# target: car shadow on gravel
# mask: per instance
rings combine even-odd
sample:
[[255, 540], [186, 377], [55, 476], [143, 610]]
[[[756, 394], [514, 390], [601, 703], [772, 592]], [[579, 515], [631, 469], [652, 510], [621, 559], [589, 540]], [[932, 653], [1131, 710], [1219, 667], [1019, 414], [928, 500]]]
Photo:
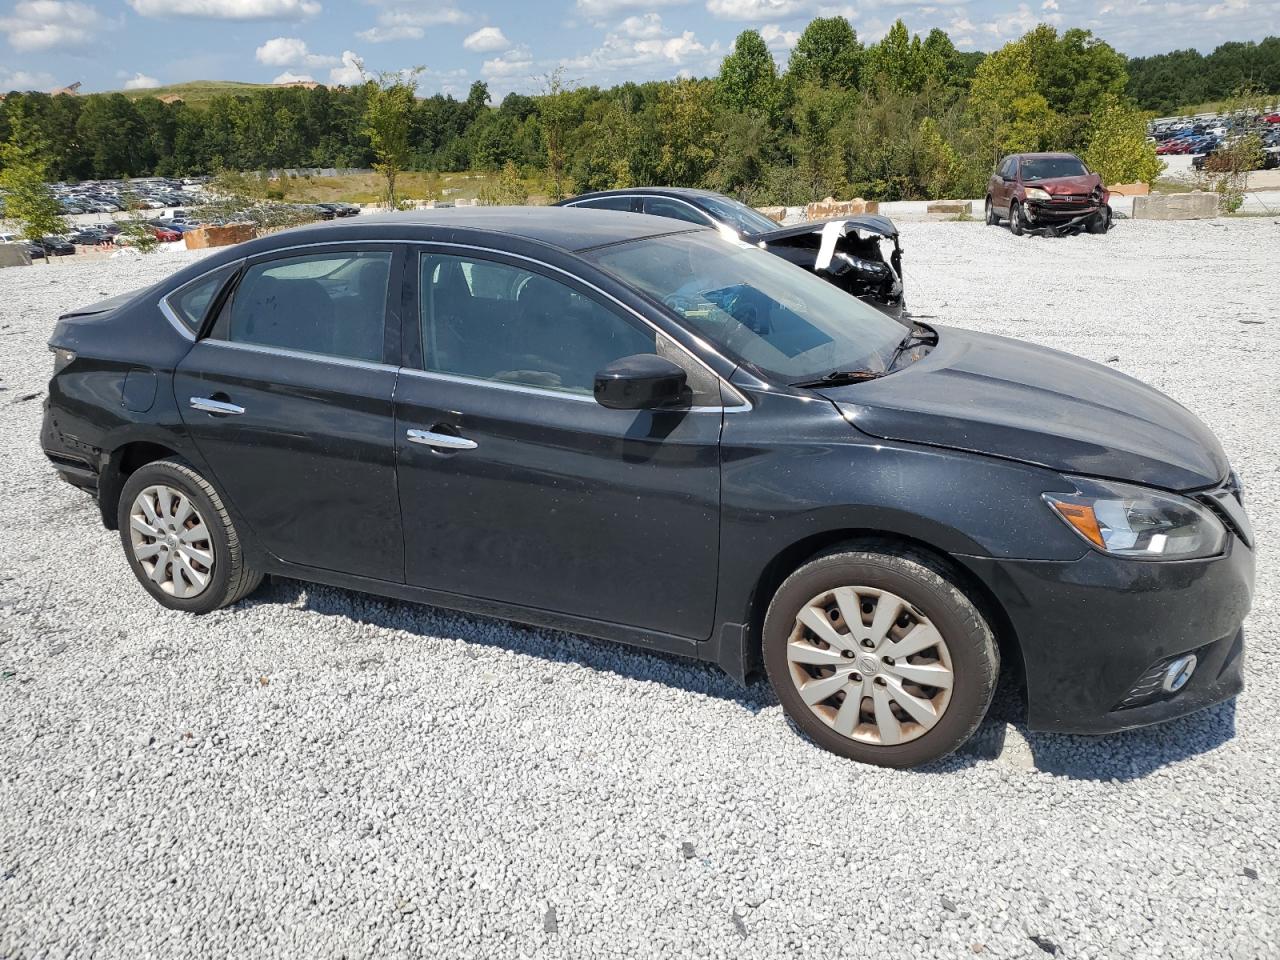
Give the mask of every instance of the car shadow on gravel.
[[[469, 645], [463, 654], [475, 657], [474, 647], [508, 650], [554, 663], [584, 666], [634, 680], [653, 682], [726, 701], [754, 715], [779, 703], [761, 675], [744, 688], [714, 665], [603, 640], [325, 586], [271, 576], [267, 584], [239, 606], [292, 605], [322, 616], [344, 617], [360, 623], [422, 636], [453, 639]], [[915, 774], [943, 774], [990, 764], [1013, 770], [1036, 771], [1079, 780], [1128, 781], [1144, 777], [1166, 766], [1215, 749], [1235, 736], [1235, 700], [1160, 725], [1099, 737], [1033, 732], [1027, 728], [1025, 694], [1006, 678], [997, 690], [988, 715], [971, 740], [951, 756], [916, 769]], [[787, 723], [797, 737], [805, 736], [788, 718]]]
[[[668, 655], [605, 640], [409, 602], [272, 576], [266, 585], [238, 605], [246, 608], [260, 604], [296, 606], [319, 615], [344, 617], [363, 624], [420, 635], [460, 641], [473, 646], [508, 650], [551, 662], [583, 666], [635, 680], [648, 681], [729, 701], [753, 714], [777, 705], [777, 701], [764, 678], [756, 678], [744, 688], [714, 665], [674, 655]], [[465, 656], [479, 655], [465, 650]]]

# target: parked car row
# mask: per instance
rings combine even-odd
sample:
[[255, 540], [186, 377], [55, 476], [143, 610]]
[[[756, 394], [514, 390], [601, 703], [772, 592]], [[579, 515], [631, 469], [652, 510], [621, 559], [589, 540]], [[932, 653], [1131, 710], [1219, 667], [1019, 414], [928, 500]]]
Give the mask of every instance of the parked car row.
[[51, 191], [59, 203], [63, 214], [104, 213], [124, 212], [130, 209], [159, 209], [190, 204], [206, 178], [190, 178], [182, 179], [153, 177], [133, 180], [126, 182], [121, 180], [85, 181], [72, 184], [56, 183], [50, 185]]
[[[1257, 169], [1275, 169], [1280, 167], [1280, 126], [1260, 133], [1262, 148], [1261, 158]], [[1225, 168], [1223, 155], [1224, 148], [1230, 144], [1219, 144], [1193, 157], [1192, 164], [1195, 170], [1219, 171]]]

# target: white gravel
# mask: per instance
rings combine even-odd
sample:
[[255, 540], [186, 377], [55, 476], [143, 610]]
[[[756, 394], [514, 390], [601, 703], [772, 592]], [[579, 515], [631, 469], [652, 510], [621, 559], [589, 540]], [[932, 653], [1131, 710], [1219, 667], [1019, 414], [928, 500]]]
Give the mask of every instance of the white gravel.
[[1245, 481], [1261, 547], [1257, 600], [1248, 624], [1247, 693], [1236, 703], [1154, 729], [1101, 739], [1040, 735], [992, 718], [967, 752], [923, 773], [859, 767], [814, 748], [790, 730], [765, 685], [742, 691], [712, 668], [596, 642], [281, 580], [235, 608], [196, 620], [149, 602], [87, 497], [55, 480], [38, 447], [40, 404], [51, 362], [44, 344], [59, 311], [164, 276], [184, 255], [0, 270], [0, 957], [684, 957], [868, 957], [1275, 958], [1280, 937], [1280, 742], [1280, 632], [1273, 552], [1280, 534], [1278, 226], [1256, 220], [1189, 223], [1122, 222], [1109, 236], [1024, 240], [971, 222], [904, 225], [909, 300], [920, 314], [1069, 349], [1147, 380], [1189, 406], [1220, 434]]

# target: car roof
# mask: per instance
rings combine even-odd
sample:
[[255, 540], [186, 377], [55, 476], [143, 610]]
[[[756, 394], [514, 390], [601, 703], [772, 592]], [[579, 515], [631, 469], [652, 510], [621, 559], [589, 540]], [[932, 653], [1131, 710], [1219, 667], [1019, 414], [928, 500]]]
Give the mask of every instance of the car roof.
[[563, 204], [589, 198], [616, 196], [649, 195], [682, 197], [692, 199], [712, 197], [724, 199], [724, 195], [711, 190], [694, 188], [672, 187], [636, 187], [594, 191], [576, 195], [559, 202]]
[[284, 243], [393, 239], [439, 239], [450, 230], [507, 236], [553, 246], [570, 253], [655, 236], [706, 228], [665, 218], [615, 211], [593, 211], [588, 215], [579, 210], [555, 206], [515, 207], [485, 207], [443, 208], [376, 214], [312, 224], [275, 234], [254, 243], [265, 250]]
[[1079, 159], [1075, 154], [1067, 152], [1033, 152], [1031, 153], [1022, 153], [1012, 155], [1022, 159], [1059, 158]]

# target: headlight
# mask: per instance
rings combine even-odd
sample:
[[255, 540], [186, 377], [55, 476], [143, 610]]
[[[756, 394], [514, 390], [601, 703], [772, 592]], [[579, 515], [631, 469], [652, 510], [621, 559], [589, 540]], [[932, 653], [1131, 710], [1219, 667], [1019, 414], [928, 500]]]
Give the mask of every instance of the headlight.
[[1077, 489], [1074, 494], [1046, 493], [1042, 495], [1046, 503], [1080, 537], [1102, 552], [1125, 558], [1152, 560], [1178, 560], [1208, 557], [1221, 553], [1226, 544], [1227, 530], [1216, 515], [1206, 507], [1184, 497], [1132, 485], [1068, 477]]
[[63, 348], [51, 347], [55, 359], [54, 374], [56, 375], [68, 366], [75, 360], [76, 356], [74, 352]]
[[1051, 200], [1051, 195], [1044, 189], [1032, 187], [1028, 187], [1024, 190], [1028, 200], [1042, 200], [1046, 201]]

